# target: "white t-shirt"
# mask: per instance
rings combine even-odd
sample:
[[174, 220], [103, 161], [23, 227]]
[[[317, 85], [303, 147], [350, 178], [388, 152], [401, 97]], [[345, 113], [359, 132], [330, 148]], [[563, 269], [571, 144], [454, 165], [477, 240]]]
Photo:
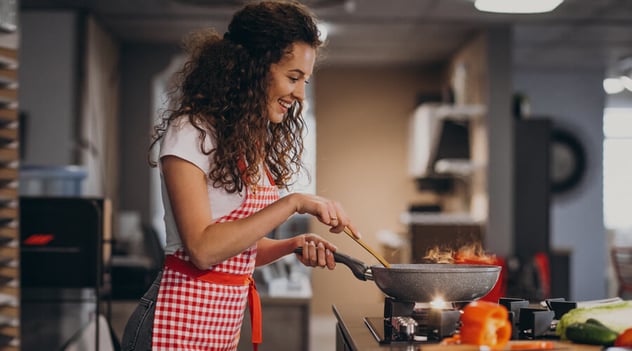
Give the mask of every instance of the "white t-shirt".
[[[173, 121], [161, 140], [159, 158], [169, 155], [176, 156], [193, 164], [202, 170], [205, 174], [209, 174], [211, 159], [200, 150], [200, 138], [199, 131], [193, 126], [185, 116]], [[214, 188], [207, 176], [207, 191], [211, 209], [210, 217], [214, 220], [226, 215], [238, 207], [244, 200], [245, 192], [239, 193], [228, 193], [222, 188]], [[175, 222], [163, 176], [161, 171], [161, 181], [162, 199], [165, 212], [164, 218], [166, 233], [166, 241], [165, 254], [171, 254], [183, 246]], [[212, 150], [215, 146], [215, 139], [208, 133], [205, 142], [205, 150]]]

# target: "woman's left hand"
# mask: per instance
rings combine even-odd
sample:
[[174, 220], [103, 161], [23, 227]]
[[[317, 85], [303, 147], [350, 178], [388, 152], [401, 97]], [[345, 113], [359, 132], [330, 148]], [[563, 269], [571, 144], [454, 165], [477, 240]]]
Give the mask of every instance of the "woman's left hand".
[[302, 247], [302, 254], [296, 254], [297, 257], [304, 265], [314, 267], [326, 267], [331, 270], [335, 269], [336, 264], [334, 260], [333, 253], [337, 249], [335, 245], [315, 234], [306, 234], [296, 237], [301, 241], [297, 247]]

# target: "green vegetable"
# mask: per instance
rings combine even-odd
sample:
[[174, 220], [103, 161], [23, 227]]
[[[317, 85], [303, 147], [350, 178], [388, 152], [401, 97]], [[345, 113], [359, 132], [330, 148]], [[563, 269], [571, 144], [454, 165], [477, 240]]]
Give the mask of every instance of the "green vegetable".
[[571, 341], [578, 343], [608, 346], [612, 345], [618, 336], [618, 333], [605, 326], [595, 319], [591, 319], [591, 322], [579, 323], [572, 323], [566, 327], [566, 338]]
[[[556, 334], [563, 339], [567, 339], [566, 329], [573, 323], [578, 323], [601, 324], [615, 332], [619, 333], [628, 328], [632, 328], [632, 301], [624, 301], [616, 303], [591, 307], [577, 308], [573, 309], [561, 317], [556, 328]], [[594, 321], [587, 322], [590, 318]]]
[[608, 327], [603, 324], [603, 323], [598, 320], [594, 318], [588, 318], [585, 323], [592, 324], [607, 328], [609, 329]]

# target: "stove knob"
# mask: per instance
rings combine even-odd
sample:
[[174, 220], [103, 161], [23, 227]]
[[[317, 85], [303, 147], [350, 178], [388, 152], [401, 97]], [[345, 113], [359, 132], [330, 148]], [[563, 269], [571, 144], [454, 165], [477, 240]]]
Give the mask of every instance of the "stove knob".
[[418, 323], [414, 319], [410, 317], [393, 317], [391, 321], [393, 327], [396, 332], [401, 336], [408, 340], [412, 340], [415, 334]]

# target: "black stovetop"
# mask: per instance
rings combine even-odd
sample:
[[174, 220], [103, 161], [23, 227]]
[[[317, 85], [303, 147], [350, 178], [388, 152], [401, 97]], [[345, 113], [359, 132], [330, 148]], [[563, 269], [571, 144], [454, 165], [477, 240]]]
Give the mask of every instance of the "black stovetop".
[[[390, 318], [384, 318], [385, 315], [392, 315], [387, 313], [396, 310], [398, 314], [402, 312], [399, 305], [377, 304], [351, 306], [347, 305], [333, 306], [333, 310], [338, 322], [338, 332], [343, 336], [346, 346], [352, 350], [364, 351], [389, 349], [394, 351], [401, 350], [411, 350], [411, 346], [417, 347], [426, 344], [437, 344], [443, 337], [454, 334], [454, 329], [448, 330], [442, 326], [439, 333], [445, 336], [436, 337], [424, 337], [432, 334], [416, 333], [414, 339], [401, 339], [397, 336], [389, 337], [394, 328], [390, 328], [393, 324]], [[558, 338], [553, 334], [549, 334], [555, 311], [539, 308], [532, 308], [526, 300], [503, 298], [499, 302], [508, 308], [510, 318], [516, 327], [513, 331], [524, 330], [526, 333], [516, 333], [511, 337], [515, 340], [524, 339], [543, 339]], [[448, 319], [443, 319], [443, 313], [440, 320], [447, 321], [452, 325], [454, 317], [451, 313], [456, 310], [448, 310]], [[415, 317], [415, 321], [419, 322], [420, 331], [425, 323]], [[538, 319], [543, 322], [534, 324]], [[414, 313], [419, 312], [416, 308]], [[518, 315], [514, 313], [519, 310]]]
[[365, 319], [368, 316], [372, 318], [383, 315], [384, 305], [377, 303], [369, 305], [364, 304], [360, 305], [333, 305], [332, 308], [338, 323], [338, 327], [345, 338], [346, 346], [355, 351], [381, 351], [385, 350], [398, 351], [406, 351], [410, 350], [409, 343], [380, 344], [367, 326]]

